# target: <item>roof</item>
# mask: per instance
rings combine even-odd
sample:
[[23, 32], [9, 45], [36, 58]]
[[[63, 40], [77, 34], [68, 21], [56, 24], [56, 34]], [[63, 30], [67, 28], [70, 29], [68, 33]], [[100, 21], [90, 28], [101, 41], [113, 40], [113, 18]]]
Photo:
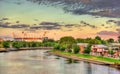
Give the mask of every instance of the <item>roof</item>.
[[93, 45], [99, 48], [108, 48], [108, 46], [100, 44], [96, 45]]
[[112, 43], [109, 45], [116, 46], [120, 46], [120, 43]]

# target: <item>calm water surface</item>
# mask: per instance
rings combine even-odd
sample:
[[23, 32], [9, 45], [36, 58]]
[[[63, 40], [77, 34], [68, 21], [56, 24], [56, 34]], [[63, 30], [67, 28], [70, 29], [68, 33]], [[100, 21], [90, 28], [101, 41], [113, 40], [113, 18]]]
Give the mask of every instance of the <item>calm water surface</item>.
[[120, 74], [120, 70], [117, 70], [117, 69], [106, 66], [99, 65], [88, 63], [86, 63], [82, 61], [76, 61], [69, 59], [64, 58], [55, 56], [54, 55], [50, 55], [44, 50], [38, 50], [32, 51], [34, 50], [30, 50], [28, 51], [22, 51], [14, 52], [4, 53], [0, 53], [0, 74]]

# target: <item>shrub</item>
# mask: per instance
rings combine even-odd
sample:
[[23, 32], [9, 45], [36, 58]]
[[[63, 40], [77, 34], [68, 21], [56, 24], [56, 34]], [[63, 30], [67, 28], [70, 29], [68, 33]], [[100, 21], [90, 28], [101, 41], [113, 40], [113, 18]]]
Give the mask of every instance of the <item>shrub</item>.
[[57, 43], [54, 47], [55, 50], [60, 50], [60, 45], [58, 44]]
[[5, 48], [9, 48], [10, 46], [10, 42], [6, 41], [4, 42], [3, 43], [3, 47]]
[[84, 53], [89, 54], [90, 54], [91, 50], [91, 45], [90, 44], [85, 48]]
[[73, 46], [73, 52], [76, 53], [74, 54], [79, 53], [80, 47], [78, 45], [74, 45], [76, 46]]
[[61, 51], [65, 51], [66, 48], [63, 46], [61, 46], [60, 49]]
[[112, 55], [114, 54], [114, 53], [112, 49], [111, 49], [107, 52]]

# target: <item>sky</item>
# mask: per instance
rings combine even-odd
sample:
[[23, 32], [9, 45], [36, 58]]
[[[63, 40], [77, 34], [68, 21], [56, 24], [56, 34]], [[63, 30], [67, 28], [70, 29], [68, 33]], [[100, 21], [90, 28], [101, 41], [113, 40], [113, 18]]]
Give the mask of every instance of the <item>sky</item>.
[[64, 36], [72, 36], [76, 38], [85, 38], [89, 37], [94, 38], [95, 36], [99, 36], [103, 38], [101, 39], [105, 39], [112, 38], [117, 39], [117, 38], [120, 34], [120, 0], [0, 0], [0, 37], [5, 38], [12, 38], [14, 34], [15, 37], [20, 37], [23, 35], [23, 31], [25, 35], [26, 34], [27, 37], [41, 37], [46, 36], [50, 38], [57, 39], [58, 39]]

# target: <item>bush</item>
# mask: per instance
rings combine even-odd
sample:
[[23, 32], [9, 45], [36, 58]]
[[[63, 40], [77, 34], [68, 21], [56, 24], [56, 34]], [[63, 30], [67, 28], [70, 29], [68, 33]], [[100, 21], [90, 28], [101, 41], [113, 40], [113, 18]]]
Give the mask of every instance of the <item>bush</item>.
[[60, 49], [61, 51], [65, 51], [66, 48], [63, 46], [61, 46]]
[[90, 54], [91, 50], [91, 45], [90, 44], [85, 48], [84, 53], [89, 54]]
[[55, 50], [60, 50], [60, 45], [58, 44], [57, 43], [54, 47]]
[[73, 46], [73, 50], [75, 54], [78, 53], [79, 53], [80, 47], [78, 45], [74, 45], [76, 46]]
[[13, 42], [12, 45], [14, 48], [19, 48], [23, 47], [23, 42]]
[[111, 49], [107, 52], [112, 55], [114, 54], [114, 53], [112, 49]]
[[10, 46], [10, 42], [6, 41], [4, 42], [3, 43], [3, 47], [5, 48], [9, 48]]

